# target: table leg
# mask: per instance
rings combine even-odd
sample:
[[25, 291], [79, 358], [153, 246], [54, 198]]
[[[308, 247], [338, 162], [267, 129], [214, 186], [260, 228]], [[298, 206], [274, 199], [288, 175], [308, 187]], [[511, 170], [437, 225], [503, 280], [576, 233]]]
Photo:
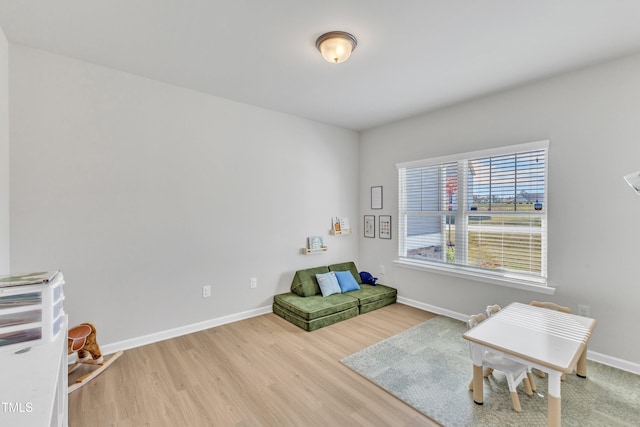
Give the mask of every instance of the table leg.
[[561, 396], [560, 392], [561, 384], [561, 372], [549, 372], [548, 378], [548, 420], [547, 425], [550, 427], [561, 427]]
[[483, 405], [483, 373], [482, 358], [483, 352], [482, 348], [477, 345], [471, 344], [470, 347], [470, 354], [473, 364], [473, 378], [472, 382], [474, 402], [479, 405]]
[[483, 405], [483, 369], [482, 365], [478, 366], [473, 364], [473, 396], [475, 404]]
[[580, 357], [577, 363], [576, 372], [578, 376], [582, 378], [586, 378], [587, 374], [587, 351], [586, 346]]

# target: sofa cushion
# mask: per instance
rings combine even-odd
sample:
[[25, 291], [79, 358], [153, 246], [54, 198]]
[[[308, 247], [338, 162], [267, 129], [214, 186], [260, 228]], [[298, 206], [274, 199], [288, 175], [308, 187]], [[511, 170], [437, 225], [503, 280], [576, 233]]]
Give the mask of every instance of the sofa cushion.
[[376, 285], [360, 284], [360, 290], [349, 292], [349, 296], [358, 298], [359, 302], [359, 313], [363, 314], [396, 302], [397, 298], [397, 289], [382, 285]]
[[351, 296], [359, 299], [360, 305], [366, 305], [376, 301], [385, 299], [390, 298], [395, 298], [397, 295], [397, 289], [389, 287], [381, 284], [373, 286], [374, 285], [361, 284], [359, 290], [348, 293]]
[[316, 274], [316, 278], [320, 288], [323, 298], [334, 294], [342, 292], [341, 288], [334, 272], [327, 272], [329, 273]]
[[296, 294], [305, 297], [313, 296], [321, 293], [321, 291], [316, 278], [316, 274], [328, 273], [329, 271], [328, 267], [324, 266], [320, 267], [312, 268], [296, 271], [291, 286], [291, 291]]
[[359, 290], [360, 288], [358, 284], [350, 271], [334, 271], [335, 275], [338, 281], [342, 293]]
[[358, 309], [359, 300], [346, 294], [334, 294], [327, 297], [320, 295], [306, 297], [302, 298], [298, 295], [290, 293], [276, 295], [274, 298], [274, 303], [305, 320], [312, 320], [344, 311], [354, 308]]
[[397, 298], [394, 294], [394, 296], [387, 297], [379, 300], [377, 300], [367, 304], [361, 304], [359, 308], [359, 313], [364, 314], [388, 305], [396, 303]]
[[351, 272], [355, 279], [358, 284], [362, 284], [361, 279], [355, 263], [351, 262], [344, 262], [346, 263], [341, 263], [329, 265], [328, 267], [330, 271], [351, 271]]
[[286, 309], [275, 303], [273, 305], [273, 312], [293, 324], [305, 330], [310, 332], [329, 325], [357, 316], [359, 313], [358, 307], [353, 307], [343, 311], [314, 319], [312, 320], [306, 320], [294, 313]]

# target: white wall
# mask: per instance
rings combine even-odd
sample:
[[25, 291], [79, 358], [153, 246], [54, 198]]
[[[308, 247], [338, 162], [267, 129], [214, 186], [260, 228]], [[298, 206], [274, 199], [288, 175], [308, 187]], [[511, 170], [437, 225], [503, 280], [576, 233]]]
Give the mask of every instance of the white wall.
[[9, 61], [8, 50], [9, 52], [8, 42], [0, 26], [0, 275], [10, 273], [9, 268], [10, 261], [9, 218], [9, 115], [8, 65]]
[[[398, 287], [402, 297], [463, 313], [477, 312], [488, 303], [549, 299], [576, 309], [578, 304], [588, 304], [598, 324], [589, 349], [640, 364], [640, 341], [633, 339], [640, 331], [633, 315], [640, 295], [634, 261], [639, 227], [640, 202], [621, 177], [640, 168], [640, 55], [631, 56], [361, 133], [359, 149], [356, 133], [221, 99], [33, 49], [10, 45], [8, 60], [6, 39], [0, 37], [0, 96], [9, 63], [11, 167], [9, 194], [6, 156], [0, 156], [0, 261], [8, 264], [8, 244], [6, 201], [11, 194], [11, 271], [61, 268], [67, 277], [66, 306], [72, 324], [90, 319], [100, 326], [101, 343], [106, 344], [270, 305], [274, 293], [286, 292], [295, 269], [352, 259], [363, 269], [378, 274], [380, 264], [387, 268], [381, 280]], [[393, 266], [397, 251], [397, 162], [531, 141], [550, 138], [549, 191], [549, 277], [557, 295], [549, 296]], [[340, 237], [326, 236], [330, 216], [343, 214], [359, 225], [364, 214], [393, 215], [393, 240]], [[330, 247], [328, 254], [308, 256], [298, 254], [310, 234], [324, 234]], [[370, 211], [370, 186], [384, 186], [384, 210]], [[9, 130], [8, 113], [0, 111], [0, 149], [8, 153]], [[201, 299], [201, 285], [213, 284], [213, 298]], [[249, 277], [259, 277], [258, 289], [249, 289]]]
[[640, 54], [560, 76], [365, 132], [361, 135], [360, 184], [361, 214], [375, 213], [368, 209], [370, 186], [384, 185], [385, 212], [394, 215], [394, 233], [397, 229], [397, 175], [395, 163], [544, 139], [550, 139], [548, 216], [549, 220], [548, 269], [550, 285], [558, 288], [554, 296], [539, 294], [436, 274], [405, 269], [391, 264], [397, 255], [397, 239], [386, 241], [361, 238], [360, 268], [378, 272], [379, 265], [385, 265], [387, 270], [384, 280], [398, 287], [400, 296], [468, 315], [480, 311], [489, 303], [505, 304], [512, 301], [551, 300], [577, 310], [577, 304], [587, 304], [598, 323], [589, 345], [590, 350], [634, 363], [640, 363], [640, 329], [637, 318], [640, 289], [638, 278], [638, 241], [640, 237], [640, 199], [627, 185], [621, 177], [640, 168]]
[[[11, 128], [11, 270], [62, 269], [67, 281], [65, 306], [72, 324], [89, 320], [97, 324], [102, 345], [271, 305], [274, 294], [288, 291], [294, 270], [357, 258], [358, 237], [329, 237], [330, 216], [340, 215], [355, 219], [358, 212], [358, 135], [353, 132], [202, 94], [72, 59], [11, 44], [10, 48]], [[320, 255], [300, 255], [308, 235], [324, 235], [330, 252]], [[202, 285], [213, 286], [213, 298], [201, 299]], [[250, 277], [258, 277], [258, 289], [250, 289]]]

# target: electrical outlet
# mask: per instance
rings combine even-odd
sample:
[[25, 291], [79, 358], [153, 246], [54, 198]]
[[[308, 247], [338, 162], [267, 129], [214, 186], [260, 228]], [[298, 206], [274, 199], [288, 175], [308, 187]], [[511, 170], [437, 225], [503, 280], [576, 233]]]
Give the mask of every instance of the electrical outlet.
[[384, 265], [380, 265], [379, 268], [379, 270], [381, 275], [385, 275], [385, 267]]
[[250, 279], [250, 286], [252, 289], [257, 288], [257, 279], [258, 278], [254, 277]]
[[210, 297], [211, 295], [211, 285], [206, 285], [202, 287], [202, 297], [205, 298]]
[[591, 306], [578, 304], [578, 315], [586, 317], [589, 317], [590, 315], [590, 307]]

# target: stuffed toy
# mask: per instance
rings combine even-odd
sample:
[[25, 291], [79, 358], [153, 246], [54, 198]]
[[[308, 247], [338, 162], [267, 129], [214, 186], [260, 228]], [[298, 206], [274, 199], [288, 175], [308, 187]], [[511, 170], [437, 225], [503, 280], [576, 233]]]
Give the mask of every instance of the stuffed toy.
[[72, 354], [74, 352], [78, 352], [78, 362], [92, 364], [100, 364], [104, 361], [98, 344], [96, 338], [96, 329], [93, 324], [86, 322], [69, 329], [68, 334], [68, 354]]
[[363, 284], [367, 284], [375, 286], [378, 279], [377, 278], [372, 276], [369, 272], [363, 271], [359, 273], [361, 281]]

